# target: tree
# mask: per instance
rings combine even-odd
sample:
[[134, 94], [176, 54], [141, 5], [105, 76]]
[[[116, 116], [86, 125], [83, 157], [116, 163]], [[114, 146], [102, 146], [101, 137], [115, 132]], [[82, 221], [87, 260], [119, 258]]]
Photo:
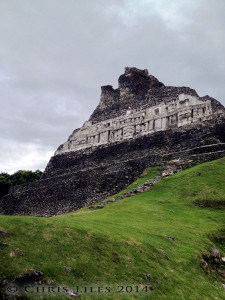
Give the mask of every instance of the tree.
[[40, 179], [42, 175], [42, 173], [40, 170], [32, 171], [20, 170], [14, 173], [15, 174], [10, 175], [6, 173], [0, 173], [0, 198], [1, 198], [7, 194], [11, 186], [13, 186], [36, 181]]
[[16, 185], [23, 184], [28, 182], [32, 182], [40, 179], [42, 172], [38, 170], [37, 169], [34, 173], [33, 171], [19, 170], [10, 176], [10, 179], [12, 183], [12, 185]]
[[9, 174], [5, 173], [0, 173], [0, 199], [8, 193], [9, 189], [12, 185], [11, 181], [9, 179]]

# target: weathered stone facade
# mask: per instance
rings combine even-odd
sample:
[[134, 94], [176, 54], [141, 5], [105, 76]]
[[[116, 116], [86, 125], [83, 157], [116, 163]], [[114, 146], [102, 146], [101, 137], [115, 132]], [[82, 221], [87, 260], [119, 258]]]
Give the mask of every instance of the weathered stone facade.
[[160, 82], [146, 70], [139, 70], [135, 68], [126, 68], [124, 74], [119, 77], [119, 88], [114, 90], [111, 86], [102, 87], [102, 94], [99, 104], [89, 119], [82, 128], [75, 130], [66, 143], [60, 146], [48, 164], [41, 180], [29, 184], [13, 187], [8, 195], [0, 200], [0, 214], [34, 215], [39, 216], [51, 216], [72, 211], [94, 203], [108, 196], [118, 192], [137, 178], [146, 167], [156, 165], [171, 165], [175, 164], [182, 168], [206, 161], [225, 156], [225, 109], [218, 101], [208, 96], [199, 97], [195, 90], [185, 87], [169, 87]]
[[197, 122], [203, 122], [211, 119], [213, 115], [210, 100], [203, 101], [198, 97], [184, 94], [180, 94], [177, 99], [166, 102], [163, 102], [155, 106], [139, 110], [135, 109], [126, 110], [126, 114], [112, 119], [108, 119], [97, 123], [92, 124], [92, 121], [87, 121], [80, 129], [75, 131], [69, 138], [67, 142], [60, 147], [55, 153], [58, 154], [87, 148], [129, 139], [134, 139], [141, 136], [156, 132], [157, 131], [166, 130], [172, 127], [179, 127], [191, 124]]

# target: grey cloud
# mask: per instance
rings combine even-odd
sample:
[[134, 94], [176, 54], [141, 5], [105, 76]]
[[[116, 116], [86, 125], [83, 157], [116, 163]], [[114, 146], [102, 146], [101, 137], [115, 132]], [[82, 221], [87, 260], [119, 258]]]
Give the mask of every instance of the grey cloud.
[[[43, 156], [44, 151], [49, 152], [67, 139], [68, 135], [85, 121], [98, 103], [101, 85], [110, 84], [117, 86], [117, 79], [127, 65], [142, 68], [148, 68], [150, 72], [167, 85], [184, 85], [193, 87], [201, 95], [208, 94], [225, 103], [224, 91], [225, 63], [224, 59], [225, 45], [225, 20], [224, 16], [225, 4], [224, 0], [215, 0], [212, 4], [211, 0], [174, 0], [171, 4], [166, 0], [107, 0], [1, 0], [0, 5], [0, 100], [1, 104], [0, 117], [1, 143], [2, 149], [10, 148], [10, 157], [19, 159], [17, 153], [12, 150], [17, 146]], [[9, 154], [1, 150], [0, 170], [7, 171]], [[40, 160], [40, 167], [43, 168], [47, 161]], [[19, 158], [22, 160], [24, 153], [21, 149]], [[38, 159], [35, 163], [35, 169], [38, 164]]]

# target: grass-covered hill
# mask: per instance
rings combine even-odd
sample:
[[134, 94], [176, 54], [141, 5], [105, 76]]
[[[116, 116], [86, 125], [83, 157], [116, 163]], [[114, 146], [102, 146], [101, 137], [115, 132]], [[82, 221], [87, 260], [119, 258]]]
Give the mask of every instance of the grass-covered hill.
[[[209, 265], [204, 271], [199, 265], [203, 254], [207, 255], [213, 247], [217, 249], [224, 255], [225, 225], [225, 158], [223, 158], [188, 169], [164, 179], [148, 191], [108, 204], [104, 208], [95, 210], [87, 208], [65, 215], [49, 218], [0, 216], [1, 245], [0, 250], [0, 280], [5, 283], [29, 269], [39, 270], [43, 272], [43, 283], [54, 286], [66, 286], [76, 291], [77, 285], [82, 293], [80, 299], [124, 299], [225, 299], [225, 290], [221, 287], [225, 280], [222, 264]], [[68, 299], [68, 295], [44, 291], [44, 293], [25, 293], [29, 300], [33, 298], [42, 299]], [[157, 175], [157, 168], [150, 168], [144, 172], [141, 178], [131, 186], [134, 187]], [[145, 286], [149, 284], [151, 290], [145, 291]], [[146, 279], [146, 274], [150, 274], [150, 278]], [[85, 285], [89, 292], [85, 294]]]

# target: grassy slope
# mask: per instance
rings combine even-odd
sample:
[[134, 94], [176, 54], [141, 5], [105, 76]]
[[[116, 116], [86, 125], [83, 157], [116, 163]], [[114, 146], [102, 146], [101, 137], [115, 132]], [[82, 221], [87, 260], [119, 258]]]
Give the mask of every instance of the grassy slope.
[[[225, 158], [219, 160], [203, 164], [176, 174], [163, 180], [149, 191], [113, 203], [100, 210], [91, 210], [85, 209], [65, 215], [51, 218], [17, 217], [0, 216], [0, 228], [8, 231], [12, 235], [1, 239], [8, 243], [8, 247], [0, 249], [0, 279], [5, 277], [13, 278], [24, 270], [32, 268], [39, 269], [44, 272], [46, 280], [53, 279], [55, 283], [63, 284], [69, 286], [91, 284], [100, 285], [107, 284], [111, 286], [115, 283], [146, 284], [145, 274], [150, 273], [153, 278], [154, 291], [150, 295], [140, 294], [128, 295], [130, 299], [225, 299], [225, 293], [220, 287], [219, 279], [204, 274], [198, 264], [202, 253], [216, 246], [209, 238], [210, 234], [224, 228], [224, 210], [195, 207], [193, 201], [206, 199], [217, 200], [225, 199]], [[149, 169], [139, 180], [139, 184], [157, 175], [157, 169]], [[126, 295], [110, 294], [110, 299], [126, 299]], [[19, 248], [23, 254], [10, 257], [9, 253]], [[71, 271], [64, 271], [64, 265], [71, 266]], [[168, 240], [168, 236], [176, 237], [176, 242]], [[89, 295], [81, 299], [92, 299]], [[196, 172], [201, 172], [201, 176], [196, 176]], [[101, 298], [99, 293], [97, 299]]]

